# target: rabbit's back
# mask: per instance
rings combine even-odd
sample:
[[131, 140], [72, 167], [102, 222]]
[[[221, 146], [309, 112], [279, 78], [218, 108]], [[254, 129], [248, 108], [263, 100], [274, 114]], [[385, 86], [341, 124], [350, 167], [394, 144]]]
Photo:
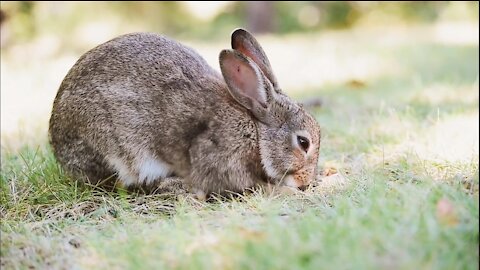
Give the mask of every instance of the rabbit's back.
[[[223, 80], [219, 74], [209, 66], [203, 58], [190, 48], [160, 35], [147, 33], [135, 33], [122, 36], [100, 45], [83, 55], [71, 69], [62, 83], [55, 99], [50, 124], [50, 140], [59, 161], [72, 171], [90, 171], [99, 173], [89, 178], [103, 178], [112, 173], [104, 168], [113, 168], [117, 171], [130, 171], [135, 162], [142, 164], [148, 164], [167, 174], [174, 170], [178, 174], [187, 174], [189, 162], [185, 152], [191, 139], [198, 133], [205, 129], [214, 112], [212, 108], [229, 99]], [[162, 161], [161, 156], [168, 156], [170, 164], [175, 164], [175, 168], [171, 168]], [[124, 174], [123, 178], [132, 178], [131, 182], [135, 182], [134, 178]]]
[[[103, 87], [111, 88], [116, 84], [123, 86], [135, 86], [135, 88], [120, 87], [119, 89], [132, 91], [145, 96], [144, 90], [155, 91], [158, 87], [167, 86], [175, 82], [182, 83], [198, 82], [214, 77], [221, 81], [220, 75], [209, 66], [204, 59], [193, 50], [177, 42], [160, 35], [151, 33], [134, 33], [119, 37], [98, 46], [83, 55], [71, 69], [64, 80], [59, 91], [60, 96], [64, 91], [75, 92], [85, 92], [94, 90], [99, 90]], [[116, 91], [113, 96], [135, 94], [128, 91]]]

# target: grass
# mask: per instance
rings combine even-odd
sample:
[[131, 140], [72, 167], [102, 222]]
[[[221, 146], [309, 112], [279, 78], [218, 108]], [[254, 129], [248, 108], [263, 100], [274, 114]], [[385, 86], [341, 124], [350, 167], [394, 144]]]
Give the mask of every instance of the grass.
[[[355, 43], [360, 47], [352, 52], [345, 41], [352, 32], [328, 36], [327, 42], [338, 45], [339, 65], [348, 69], [348, 60], [355, 63], [354, 55], [363, 60], [374, 54], [376, 63], [393, 68], [388, 72], [374, 72], [359, 78], [346, 71], [335, 77], [348, 79], [323, 82], [321, 90], [315, 85], [302, 85], [288, 89], [296, 100], [320, 95], [323, 106], [312, 111], [323, 128], [320, 167], [338, 170], [337, 178], [327, 177], [319, 184], [300, 194], [272, 196], [256, 193], [232, 200], [203, 203], [184, 196], [174, 199], [159, 195], [151, 196], [100, 192], [69, 180], [56, 163], [43, 133], [34, 144], [25, 142], [20, 148], [10, 148], [7, 142], [3, 144], [0, 187], [1, 241], [1, 268], [6, 269], [44, 268], [65, 269], [366, 269], [478, 269], [479, 252], [478, 91], [479, 41], [466, 44], [453, 44], [427, 39], [418, 41], [418, 35], [399, 42], [380, 45], [378, 38]], [[291, 43], [301, 39], [301, 45], [316, 43], [317, 35], [291, 37]], [[320, 55], [313, 55], [312, 62], [320, 59]], [[379, 31], [372, 36], [381, 36]]]

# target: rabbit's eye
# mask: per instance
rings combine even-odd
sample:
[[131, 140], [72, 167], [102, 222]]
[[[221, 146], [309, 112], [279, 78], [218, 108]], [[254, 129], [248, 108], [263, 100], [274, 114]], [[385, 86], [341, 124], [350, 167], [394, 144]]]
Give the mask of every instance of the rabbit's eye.
[[308, 139], [302, 136], [297, 136], [297, 139], [298, 143], [305, 152], [308, 152], [309, 147], [310, 143]]

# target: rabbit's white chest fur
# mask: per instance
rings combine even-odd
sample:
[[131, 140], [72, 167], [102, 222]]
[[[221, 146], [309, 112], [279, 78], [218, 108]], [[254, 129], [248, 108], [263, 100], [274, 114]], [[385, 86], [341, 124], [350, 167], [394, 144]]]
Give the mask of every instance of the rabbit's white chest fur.
[[116, 156], [107, 158], [109, 164], [117, 171], [120, 181], [127, 186], [133, 184], [143, 184], [141, 183], [149, 184], [155, 180], [158, 179], [164, 178], [171, 174], [172, 171], [169, 165], [163, 161], [157, 158], [154, 158], [149, 152], [145, 151], [140, 155], [135, 160], [134, 168], [130, 168], [125, 161]]

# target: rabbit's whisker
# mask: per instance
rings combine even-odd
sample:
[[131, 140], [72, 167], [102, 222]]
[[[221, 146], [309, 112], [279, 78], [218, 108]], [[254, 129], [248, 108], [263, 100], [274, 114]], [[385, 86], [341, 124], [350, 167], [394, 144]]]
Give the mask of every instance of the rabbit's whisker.
[[291, 162], [287, 169], [285, 171], [282, 177], [276, 186], [282, 185], [286, 176], [290, 169], [293, 165], [293, 162]]

